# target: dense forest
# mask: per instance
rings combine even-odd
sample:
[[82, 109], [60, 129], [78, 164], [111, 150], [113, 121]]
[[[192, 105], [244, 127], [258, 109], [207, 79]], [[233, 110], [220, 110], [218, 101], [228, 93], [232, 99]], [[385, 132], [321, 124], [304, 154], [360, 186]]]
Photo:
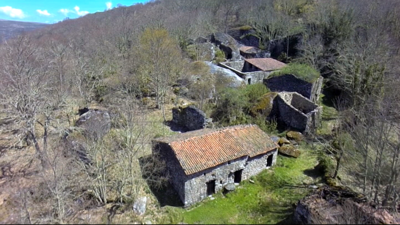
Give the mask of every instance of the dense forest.
[[[268, 90], [264, 85], [249, 85], [238, 88], [230, 88], [224, 85], [227, 81], [210, 73], [201, 61], [201, 52], [195, 47], [196, 40], [218, 32], [228, 33], [240, 43], [257, 47], [282, 62], [301, 64], [314, 69], [324, 78], [323, 94], [319, 103], [335, 110], [336, 122], [332, 132], [310, 134], [307, 141], [321, 144], [323, 153], [332, 160], [330, 183], [340, 182], [339, 170], [349, 171], [346, 185], [351, 186], [376, 206], [395, 212], [399, 209], [400, 124], [399, 117], [400, 53], [400, 1], [336, 0], [159, 0], [87, 15], [77, 19], [68, 19], [7, 40], [0, 44], [0, 179], [1, 191], [0, 220], [16, 223], [70, 223], [78, 211], [87, 210], [86, 218], [96, 214], [96, 209], [107, 209], [110, 216], [118, 208], [130, 207], [137, 197], [146, 194], [151, 195], [150, 186], [162, 189], [166, 182], [161, 177], [164, 163], [151, 158], [151, 139], [173, 133], [165, 124], [171, 117], [171, 107], [187, 103], [194, 104], [213, 118], [215, 126], [254, 123], [268, 133], [278, 133], [276, 123], [265, 119], [262, 114], [255, 115], [250, 110]], [[106, 109], [110, 112], [110, 128], [94, 127], [89, 135], [75, 126], [80, 110], [91, 107]], [[159, 204], [155, 200], [148, 208], [154, 212], [153, 222], [164, 222]], [[92, 162], [87, 163], [71, 151], [75, 142], [85, 149], [85, 157]], [[227, 56], [218, 50], [214, 62], [225, 61]]]

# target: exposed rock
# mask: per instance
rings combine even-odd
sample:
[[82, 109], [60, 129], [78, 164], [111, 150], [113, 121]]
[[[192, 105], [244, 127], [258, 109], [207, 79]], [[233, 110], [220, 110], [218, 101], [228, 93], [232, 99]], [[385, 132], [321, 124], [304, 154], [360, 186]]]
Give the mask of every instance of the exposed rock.
[[279, 145], [281, 146], [286, 144], [290, 144], [291, 143], [288, 139], [284, 138], [280, 138], [278, 142]]
[[386, 210], [380, 209], [375, 209], [368, 205], [363, 197], [345, 188], [335, 188], [326, 186], [315, 190], [312, 194], [311, 194], [298, 202], [294, 215], [295, 223], [302, 224], [391, 224], [396, 223], [394, 219]]
[[239, 46], [236, 40], [231, 36], [225, 33], [218, 32], [211, 35], [211, 42], [212, 42], [218, 46], [221, 50], [225, 52], [225, 55], [227, 59], [234, 60], [238, 60], [241, 58], [239, 48]]
[[236, 190], [235, 189], [235, 184], [233, 183], [229, 183], [225, 185], [224, 188], [225, 190], [229, 192], [230, 191]]
[[200, 110], [193, 106], [189, 106], [185, 108], [180, 107], [176, 107], [172, 109], [173, 118], [172, 121], [180, 126], [184, 127], [187, 131], [191, 131], [205, 128], [206, 127], [212, 123], [212, 120], [206, 116], [204, 112]]
[[210, 73], [215, 74], [219, 76], [221, 76], [230, 80], [230, 81], [226, 83], [226, 86], [229, 87], [235, 87], [233, 88], [240, 87], [245, 82], [244, 79], [241, 78], [236, 74], [230, 70], [228, 69], [223, 68], [214, 64], [210, 62], [205, 62], [210, 68]]
[[96, 107], [98, 108], [85, 108], [84, 110], [80, 110], [81, 114], [83, 112], [76, 123], [76, 127], [77, 126], [84, 129], [84, 133], [87, 138], [91, 138], [96, 139], [103, 137], [104, 135], [108, 133], [111, 128], [111, 121], [110, 114], [104, 109], [100, 108]]
[[136, 214], [141, 215], [143, 215], [146, 211], [147, 198], [145, 195], [144, 197], [140, 197], [134, 202], [133, 206], [133, 210]]
[[205, 42], [201, 43], [196, 43], [187, 47], [188, 50], [187, 51], [191, 58], [196, 59], [194, 60], [208, 61], [212, 61], [215, 57], [216, 49], [215, 45], [209, 42]]
[[278, 136], [272, 135], [270, 136], [271, 140], [272, 140], [276, 143], [279, 144], [279, 142], [280, 138]]
[[287, 131], [286, 137], [291, 140], [295, 140], [298, 144], [300, 142], [304, 139], [304, 135], [303, 137], [302, 133], [295, 131], [289, 131], [288, 133]]
[[300, 156], [301, 152], [295, 148], [292, 144], [286, 144], [284, 145], [280, 147], [279, 147], [278, 151], [279, 153], [284, 155], [289, 156], [296, 158], [298, 158]]

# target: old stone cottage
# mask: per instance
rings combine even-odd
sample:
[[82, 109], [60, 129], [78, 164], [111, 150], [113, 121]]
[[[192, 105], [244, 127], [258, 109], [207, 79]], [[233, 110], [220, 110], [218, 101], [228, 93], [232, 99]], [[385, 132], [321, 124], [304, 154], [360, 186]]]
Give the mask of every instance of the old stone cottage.
[[218, 129], [205, 129], [193, 131], [153, 140], [153, 153], [162, 159], [166, 161], [167, 169], [170, 177], [170, 181], [177, 192], [185, 207], [189, 206], [223, 189], [226, 185], [234, 183], [239, 183], [243, 180], [247, 179], [274, 165], [276, 161], [278, 145], [264, 132], [257, 125], [240, 125]]
[[269, 77], [270, 73], [280, 69], [286, 66], [286, 64], [274, 59], [270, 58], [252, 58], [250, 59], [241, 60], [235, 61], [231, 61], [223, 62], [219, 63], [220, 66], [228, 69], [232, 71], [241, 78], [245, 80], [247, 84], [252, 84], [260, 82]]

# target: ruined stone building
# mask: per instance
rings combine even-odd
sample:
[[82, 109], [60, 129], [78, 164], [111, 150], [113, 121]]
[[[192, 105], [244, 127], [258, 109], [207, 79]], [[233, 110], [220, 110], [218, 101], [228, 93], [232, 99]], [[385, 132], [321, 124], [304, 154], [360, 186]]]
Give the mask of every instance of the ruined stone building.
[[153, 153], [162, 159], [166, 161], [167, 169], [170, 177], [170, 181], [174, 188], [177, 192], [185, 207], [189, 206], [221, 190], [228, 184], [238, 183], [249, 178], [274, 165], [276, 161], [278, 145], [264, 132], [257, 125], [239, 125], [217, 129], [205, 129], [193, 131], [153, 140]]
[[296, 92], [307, 98], [315, 103], [317, 102], [321, 93], [322, 86], [323, 82], [323, 77], [320, 77], [313, 82], [309, 82], [297, 77], [297, 76], [290, 74], [286, 74], [267, 78], [263, 81], [266, 86], [272, 91], [277, 92], [284, 92], [282, 91], [291, 92]]
[[275, 98], [273, 103], [274, 105], [270, 117], [276, 117], [280, 121], [284, 123], [289, 127], [300, 132], [305, 133], [312, 133], [316, 130], [319, 125], [322, 112], [322, 107], [312, 102], [308, 99], [301, 95], [296, 92], [279, 92]]

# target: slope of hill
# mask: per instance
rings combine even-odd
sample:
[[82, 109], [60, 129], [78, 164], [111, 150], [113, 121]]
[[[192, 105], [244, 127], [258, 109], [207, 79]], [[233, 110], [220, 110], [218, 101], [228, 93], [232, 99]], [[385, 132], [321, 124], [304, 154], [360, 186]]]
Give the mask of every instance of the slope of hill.
[[0, 20], [0, 41], [3, 41], [16, 36], [22, 33], [27, 32], [44, 27], [48, 25], [48, 24], [39, 23], [27, 22], [14, 21], [6, 20]]

